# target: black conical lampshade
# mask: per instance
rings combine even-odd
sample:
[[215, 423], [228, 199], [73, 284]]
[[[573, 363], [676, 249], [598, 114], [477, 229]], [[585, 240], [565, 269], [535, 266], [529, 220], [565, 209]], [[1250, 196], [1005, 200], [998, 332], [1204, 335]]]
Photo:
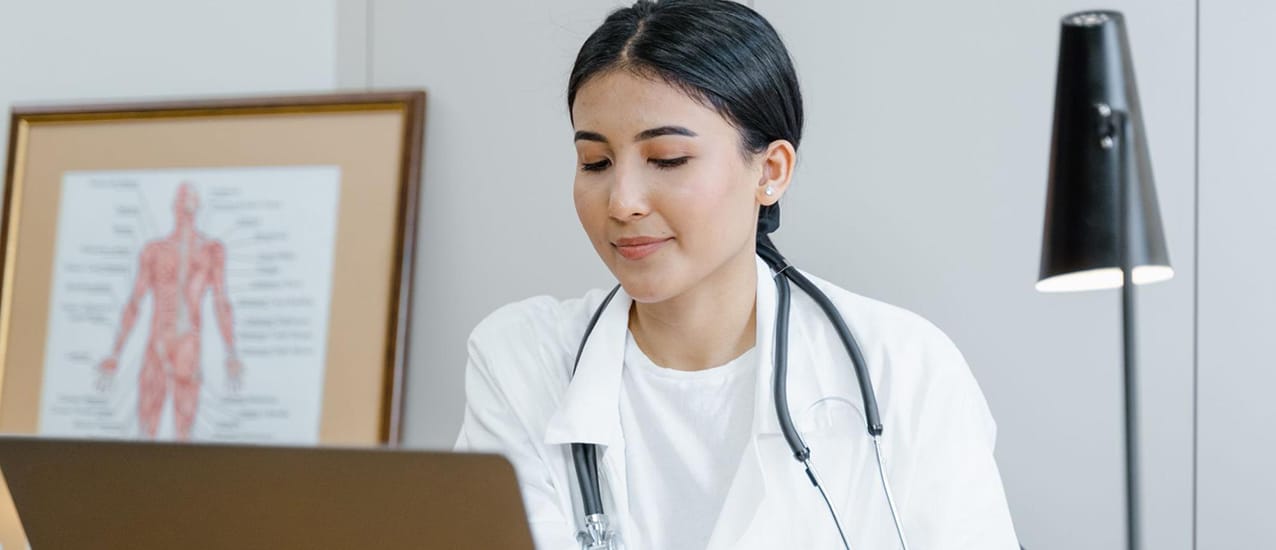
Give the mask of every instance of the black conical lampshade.
[[[1095, 11], [1072, 14], [1062, 20], [1047, 197], [1038, 290], [1048, 292], [1122, 287], [1122, 276], [1119, 243], [1120, 220], [1117, 209], [1122, 199], [1121, 156], [1124, 147], [1126, 176], [1131, 187], [1128, 197], [1129, 259], [1135, 285], [1168, 280], [1173, 274], [1165, 242], [1124, 20], [1119, 12]], [[1100, 116], [1104, 106], [1125, 117], [1122, 147], [1100, 145], [1109, 120]]]

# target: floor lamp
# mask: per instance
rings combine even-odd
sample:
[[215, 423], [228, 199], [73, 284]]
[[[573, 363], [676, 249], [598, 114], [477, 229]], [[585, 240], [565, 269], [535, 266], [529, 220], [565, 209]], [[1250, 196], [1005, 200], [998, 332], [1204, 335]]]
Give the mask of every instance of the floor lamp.
[[1062, 19], [1046, 207], [1038, 291], [1055, 292], [1121, 288], [1123, 339], [1127, 548], [1140, 550], [1138, 451], [1137, 380], [1134, 285], [1165, 281], [1173, 276], [1165, 243], [1123, 15], [1113, 11], [1092, 11], [1070, 14]]

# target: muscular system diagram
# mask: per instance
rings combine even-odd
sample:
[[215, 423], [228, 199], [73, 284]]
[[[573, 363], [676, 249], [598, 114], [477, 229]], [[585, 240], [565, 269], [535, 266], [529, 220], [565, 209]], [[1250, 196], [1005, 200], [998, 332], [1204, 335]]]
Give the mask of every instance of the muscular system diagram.
[[205, 293], [212, 292], [218, 327], [227, 352], [226, 369], [233, 386], [238, 387], [243, 365], [234, 351], [234, 322], [225, 282], [226, 252], [224, 244], [201, 233], [194, 225], [200, 198], [190, 183], [183, 182], [178, 188], [173, 206], [176, 225], [168, 236], [145, 244], [139, 259], [136, 280], [124, 310], [111, 354], [99, 366], [104, 376], [111, 377], [117, 371], [119, 354], [137, 319], [140, 302], [149, 293], [152, 298], [152, 314], [138, 385], [137, 415], [143, 434], [155, 438], [166, 397], [171, 393], [177, 440], [188, 440], [195, 420], [202, 377], [200, 359], [201, 300]]
[[303, 165], [169, 169], [71, 171], [62, 175], [44, 351], [38, 429], [41, 436], [305, 444], [318, 443], [322, 415], [341, 172], [337, 166]]

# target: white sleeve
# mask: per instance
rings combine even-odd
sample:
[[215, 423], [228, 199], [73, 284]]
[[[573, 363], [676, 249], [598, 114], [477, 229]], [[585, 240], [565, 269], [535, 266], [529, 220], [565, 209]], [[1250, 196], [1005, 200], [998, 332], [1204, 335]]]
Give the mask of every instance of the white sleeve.
[[911, 547], [921, 549], [988, 550], [1015, 550], [1019, 548], [994, 453], [996, 427], [986, 402], [964, 358], [948, 337], [941, 333], [927, 354], [927, 361], [939, 363], [927, 365], [928, 379], [917, 396], [916, 431], [907, 451], [913, 477], [908, 489], [907, 504], [901, 516]]
[[[543, 455], [544, 445], [529, 431], [504, 390], [502, 382], [509, 384], [509, 380], [501, 381], [494, 374], [503, 371], [494, 367], [520, 368], [520, 365], [492, 365], [473, 334], [469, 341], [469, 357], [465, 373], [466, 403], [463, 422], [455, 446], [456, 451], [476, 451], [500, 453], [514, 464], [534, 541], [539, 550], [572, 550], [580, 547], [574, 537], [575, 529], [569, 517], [565, 517], [560, 507], [560, 492], [567, 489], [555, 485]], [[534, 356], [529, 352], [525, 357]]]

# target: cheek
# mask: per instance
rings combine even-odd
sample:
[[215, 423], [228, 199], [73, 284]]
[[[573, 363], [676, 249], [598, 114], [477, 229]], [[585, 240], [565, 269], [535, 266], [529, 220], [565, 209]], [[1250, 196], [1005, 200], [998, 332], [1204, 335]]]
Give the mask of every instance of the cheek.
[[718, 167], [689, 174], [685, 184], [678, 187], [678, 192], [670, 195], [662, 208], [676, 230], [689, 240], [686, 244], [699, 248], [724, 246], [740, 238], [750, 238], [757, 221], [752, 218], [755, 207], [752, 189], [745, 181], [746, 176], [738, 171]]
[[574, 202], [580, 223], [593, 242], [605, 237], [601, 234], [605, 230], [607, 214], [608, 196], [601, 182], [584, 181], [578, 176], [574, 184], [573, 191]]

